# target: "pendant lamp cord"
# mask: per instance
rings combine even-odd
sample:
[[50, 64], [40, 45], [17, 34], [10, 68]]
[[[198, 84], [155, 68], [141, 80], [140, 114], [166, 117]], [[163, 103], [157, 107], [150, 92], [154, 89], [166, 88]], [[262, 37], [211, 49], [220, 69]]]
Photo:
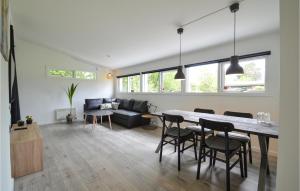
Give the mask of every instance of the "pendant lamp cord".
[[182, 39], [181, 35], [183, 34], [180, 34], [180, 48], [179, 61], [181, 67], [181, 53], [182, 55], [181, 51], [182, 43]]
[[235, 53], [236, 47], [236, 12], [234, 12], [234, 56], [236, 55], [236, 51]]

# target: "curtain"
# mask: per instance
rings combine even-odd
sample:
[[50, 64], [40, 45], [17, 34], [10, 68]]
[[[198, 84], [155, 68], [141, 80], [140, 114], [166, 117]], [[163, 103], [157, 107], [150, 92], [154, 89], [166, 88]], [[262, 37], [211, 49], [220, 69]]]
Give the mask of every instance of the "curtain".
[[9, 69], [8, 73], [9, 71], [8, 77], [9, 75], [9, 98], [10, 104], [11, 120], [11, 124], [13, 124], [17, 122], [17, 121], [21, 119], [20, 113], [19, 98], [18, 90], [17, 75], [16, 63], [15, 54], [14, 34], [14, 30], [12, 25], [10, 25], [10, 43], [9, 62]]

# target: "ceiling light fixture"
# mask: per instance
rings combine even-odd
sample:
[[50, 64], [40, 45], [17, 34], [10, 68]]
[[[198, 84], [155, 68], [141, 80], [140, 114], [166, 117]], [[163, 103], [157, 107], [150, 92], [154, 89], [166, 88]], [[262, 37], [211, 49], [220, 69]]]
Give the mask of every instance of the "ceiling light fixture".
[[234, 13], [234, 52], [233, 56], [230, 57], [230, 65], [226, 71], [226, 75], [233, 74], [243, 74], [244, 72], [243, 68], [239, 65], [239, 56], [236, 55], [236, 13], [239, 9], [239, 3], [234, 3], [229, 7], [231, 12]]
[[182, 37], [181, 39], [182, 36], [181, 36], [184, 30], [183, 28], [178, 28], [177, 31], [178, 35], [179, 33], [180, 39], [180, 45], [179, 60], [179, 65], [177, 71], [177, 73], [175, 75], [175, 79], [181, 80], [185, 80], [185, 74], [183, 73], [183, 69], [181, 61], [182, 61], [182, 57], [181, 44]]

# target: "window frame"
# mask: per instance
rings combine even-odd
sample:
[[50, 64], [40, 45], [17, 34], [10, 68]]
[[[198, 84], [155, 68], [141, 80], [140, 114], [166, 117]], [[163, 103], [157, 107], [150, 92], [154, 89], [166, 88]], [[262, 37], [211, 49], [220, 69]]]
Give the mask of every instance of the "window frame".
[[[58, 68], [46, 67], [46, 75], [48, 78], [52, 78], [54, 79], [58, 78], [59, 79], [76, 80], [84, 80], [93, 81], [97, 80], [98, 76], [97, 78], [97, 73], [96, 71], [80, 70], [76, 69], [72, 69]], [[76, 78], [76, 74], [75, 73], [78, 72], [87, 72], [94, 73], [95, 75], [95, 79], [88, 79]], [[72, 77], [68, 77], [60, 76], [51, 75], [48, 73], [52, 70], [58, 70], [67, 71], [72, 73]]]
[[[227, 58], [199, 63], [194, 64], [190, 64], [189, 68], [195, 67], [201, 65], [211, 64], [213, 62], [218, 64], [218, 73], [217, 92], [188, 92], [188, 85], [189, 75], [186, 67], [183, 67], [183, 71], [186, 76], [186, 80], [181, 80], [181, 90], [177, 92], [166, 92], [162, 91], [163, 79], [163, 72], [170, 71], [174, 70], [175, 67], [160, 69], [144, 72], [139, 73], [140, 77], [140, 92], [129, 92], [129, 90], [126, 92], [120, 92], [119, 82], [117, 88], [117, 93], [132, 94], [149, 94], [154, 95], [152, 94], [165, 95], [188, 95], [186, 96], [192, 95], [199, 96], [203, 95], [206, 96], [211, 95], [216, 96], [225, 95], [232, 96], [230, 95], [237, 96], [270, 96], [269, 83], [269, 61], [271, 53], [270, 51], [262, 52], [242, 56], [241, 60], [253, 60], [261, 58], [265, 58], [265, 72], [264, 91], [252, 91], [248, 92], [232, 91], [224, 91], [225, 75], [225, 71], [223, 71], [223, 65], [228, 63], [229, 58]], [[159, 92], [145, 92], [145, 75], [147, 74], [154, 73], [159, 72]], [[131, 76], [129, 75], [123, 75], [126, 76]], [[121, 77], [116, 77], [119, 78]], [[129, 88], [129, 83], [128, 87]]]

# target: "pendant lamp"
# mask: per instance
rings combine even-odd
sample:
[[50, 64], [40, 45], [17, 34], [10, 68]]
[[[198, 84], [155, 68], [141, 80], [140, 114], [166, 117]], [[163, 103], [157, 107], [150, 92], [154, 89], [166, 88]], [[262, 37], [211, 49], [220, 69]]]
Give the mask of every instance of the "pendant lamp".
[[184, 30], [183, 28], [179, 28], [178, 27], [177, 32], [180, 36], [180, 46], [179, 61], [179, 65], [177, 71], [177, 73], [175, 75], [175, 79], [181, 80], [185, 80], [185, 74], [184, 74], [182, 69], [183, 69], [181, 62], [182, 53], [181, 50], [181, 36]]
[[233, 74], [243, 74], [244, 72], [243, 68], [239, 65], [239, 56], [237, 56], [235, 52], [236, 46], [236, 13], [239, 9], [239, 3], [234, 3], [229, 7], [231, 12], [234, 13], [234, 55], [230, 57], [230, 65], [226, 72], [226, 75]]

